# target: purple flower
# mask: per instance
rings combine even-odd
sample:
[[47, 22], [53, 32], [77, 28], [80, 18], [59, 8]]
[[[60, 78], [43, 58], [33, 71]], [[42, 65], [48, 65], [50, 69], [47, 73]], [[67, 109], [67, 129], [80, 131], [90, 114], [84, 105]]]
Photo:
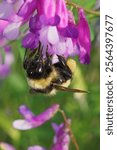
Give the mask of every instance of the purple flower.
[[11, 51], [11, 47], [7, 46], [4, 47], [5, 58], [3, 60], [2, 53], [0, 53], [0, 79], [2, 79], [9, 75], [10, 71], [11, 64], [13, 63], [14, 59], [13, 55]]
[[[63, 123], [58, 126], [57, 124], [53, 123], [52, 126], [55, 132], [54, 140], [54, 144], [51, 149], [52, 150], [69, 150], [70, 139], [69, 130], [65, 124]], [[71, 123], [69, 121], [68, 119], [68, 123]]]
[[[69, 130], [67, 126], [63, 123], [59, 125], [58, 125], [54, 123], [53, 122], [52, 126], [55, 132], [54, 140], [53, 141], [53, 146], [49, 149], [52, 150], [69, 150], [70, 138], [69, 134]], [[48, 150], [43, 147], [35, 145], [36, 146], [32, 146], [27, 149], [29, 150]], [[68, 120], [68, 123], [70, 123], [70, 120]]]
[[37, 1], [38, 0], [25, 0], [24, 2], [18, 11], [17, 15], [21, 17], [25, 20], [29, 19], [29, 18], [35, 10], [36, 9]]
[[84, 13], [83, 9], [80, 9], [79, 12], [79, 22], [77, 26], [79, 34], [78, 39], [78, 44], [80, 48], [79, 57], [80, 63], [87, 64], [91, 63], [90, 62], [90, 55], [91, 43], [90, 34], [90, 30], [88, 24], [88, 23], [84, 14]]
[[78, 24], [76, 24], [73, 16], [73, 13], [67, 9], [65, 2], [65, 0], [24, 0], [26, 1], [21, 0], [15, 1], [17, 0], [6, 0], [8, 1], [3, 1], [0, 5], [0, 25], [1, 23], [0, 32], [0, 43], [4, 40], [14, 40], [18, 38], [20, 34], [20, 27], [26, 23], [27, 21], [29, 24], [29, 29], [26, 34], [22, 41], [22, 46], [29, 49], [34, 50], [32, 49], [38, 48], [40, 41], [43, 47], [43, 53], [44, 57], [46, 56], [46, 52], [47, 50], [50, 55], [61, 55], [64, 57], [75, 56], [75, 55], [79, 56], [79, 62], [85, 64], [89, 64], [90, 62], [90, 51], [91, 47], [90, 32], [87, 20], [86, 19], [83, 9], [79, 9], [79, 20]]
[[43, 124], [54, 116], [57, 112], [59, 108], [59, 105], [57, 104], [52, 105], [50, 108], [49, 108], [37, 116], [34, 115], [29, 109], [30, 108], [28, 108], [24, 105], [20, 106], [19, 109], [20, 114], [25, 118], [23, 119], [15, 120], [13, 123], [14, 128], [21, 130], [26, 130], [37, 127]]
[[38, 47], [39, 42], [38, 37], [39, 36], [31, 32], [30, 32], [23, 38], [22, 43], [22, 44], [25, 48], [36, 49], [34, 48]]
[[15, 150], [15, 148], [11, 145], [7, 143], [3, 142], [0, 142], [0, 149], [5, 150]]
[[17, 8], [18, 10], [22, 3], [22, 0], [18, 0], [16, 3], [16, 1], [12, 1], [6, 0], [8, 1], [2, 1], [4, 2], [0, 3], [0, 39], [6, 38], [8, 40], [14, 40], [18, 38], [19, 34], [19, 29], [22, 23], [22, 18], [17, 15], [16, 12], [17, 14]]
[[[67, 8], [64, 0], [41, 0], [38, 2], [37, 0], [37, 7], [36, 7], [32, 5], [32, 7], [38, 11], [36, 15], [31, 17], [29, 23], [29, 30], [33, 36], [31, 41], [30, 39], [29, 32], [24, 39], [23, 38], [22, 44], [24, 48], [31, 48], [29, 49], [37, 48], [38, 46], [39, 41], [41, 42], [44, 48], [43, 49], [44, 53], [47, 50], [50, 55], [61, 55], [65, 57], [73, 56], [78, 55], [79, 57], [80, 63], [88, 64], [90, 61], [90, 49], [91, 45], [90, 36], [90, 32], [89, 28], [88, 23], [84, 14], [83, 9], [79, 9], [79, 20], [78, 24], [75, 24], [75, 21], [72, 12], [67, 10]], [[31, 15], [31, 12], [28, 12], [28, 15]], [[32, 0], [31, 3], [33, 3]], [[33, 2], [36, 3], [36, 1]]]

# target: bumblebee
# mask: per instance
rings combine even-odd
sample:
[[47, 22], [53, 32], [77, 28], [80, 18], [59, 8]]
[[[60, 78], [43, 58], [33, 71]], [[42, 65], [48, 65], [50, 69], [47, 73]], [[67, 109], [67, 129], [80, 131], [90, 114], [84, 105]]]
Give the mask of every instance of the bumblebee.
[[39, 43], [39, 47], [36, 49], [32, 50], [26, 49], [25, 55], [24, 57], [23, 66], [26, 72], [27, 76], [27, 81], [30, 88], [30, 92], [33, 93], [43, 93], [51, 95], [53, 95], [55, 94], [57, 90], [62, 91], [76, 92], [83, 93], [88, 93], [85, 91], [77, 89], [72, 89], [67, 87], [70, 85], [73, 74], [75, 70], [76, 64], [74, 60], [73, 59], [69, 59], [66, 61], [64, 57], [57, 55], [58, 59], [58, 61], [54, 63], [52, 63], [52, 56], [49, 55], [46, 50], [46, 55], [44, 59], [43, 54], [43, 48], [41, 45], [41, 43]]

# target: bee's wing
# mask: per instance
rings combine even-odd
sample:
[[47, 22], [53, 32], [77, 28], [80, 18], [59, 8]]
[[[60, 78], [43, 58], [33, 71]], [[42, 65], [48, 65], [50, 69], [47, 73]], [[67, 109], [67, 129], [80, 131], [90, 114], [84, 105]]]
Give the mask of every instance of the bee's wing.
[[77, 93], [88, 93], [90, 92], [78, 89], [73, 89], [66, 87], [55, 84], [52, 85], [58, 90], [63, 91], [65, 91]]

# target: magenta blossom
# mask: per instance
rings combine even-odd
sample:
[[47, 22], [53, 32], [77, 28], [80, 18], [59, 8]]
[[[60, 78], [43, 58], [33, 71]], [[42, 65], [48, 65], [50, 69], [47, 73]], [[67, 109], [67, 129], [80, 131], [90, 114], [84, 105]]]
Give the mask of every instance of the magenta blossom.
[[2, 79], [9, 75], [11, 66], [14, 60], [14, 57], [11, 51], [11, 47], [7, 46], [6, 47], [5, 45], [4, 50], [5, 55], [4, 60], [1, 52], [3, 51], [0, 51], [0, 79]]
[[26, 130], [37, 127], [43, 124], [54, 116], [57, 112], [59, 108], [59, 105], [57, 104], [52, 105], [50, 108], [49, 108], [40, 114], [36, 116], [28, 109], [30, 108], [28, 108], [24, 105], [20, 106], [19, 109], [20, 114], [25, 118], [23, 119], [15, 120], [13, 123], [13, 127], [20, 130]]
[[[53, 122], [52, 126], [55, 132], [54, 141], [53, 142], [53, 146], [49, 149], [52, 150], [69, 150], [70, 139], [69, 130], [64, 123], [63, 123], [59, 125], [58, 125], [54, 123]], [[35, 145], [36, 146], [32, 146], [27, 149], [29, 150], [48, 150], [43, 147]], [[67, 122], [70, 123], [70, 121]]]
[[79, 12], [79, 22], [77, 26], [79, 33], [78, 39], [77, 42], [79, 43], [77, 43], [79, 47], [79, 58], [80, 62], [86, 64], [84, 63], [89, 64], [90, 62], [90, 55], [91, 43], [90, 34], [90, 30], [88, 24], [87, 20], [86, 22], [86, 17], [85, 17], [83, 9], [80, 9]]
[[[91, 63], [90, 62], [90, 48], [91, 50], [90, 32], [87, 20], [86, 19], [83, 9], [79, 9], [79, 21], [77, 25], [71, 12], [67, 10], [67, 8], [64, 0], [40, 0], [39, 2], [37, 1], [31, 1], [27, 5], [26, 1], [21, 8], [19, 12], [20, 16], [25, 18], [31, 16], [31, 13], [35, 10], [37, 10], [37, 14], [31, 17], [29, 21], [29, 31], [27, 35], [24, 38], [22, 42], [23, 47], [26, 48], [34, 49], [38, 47], [40, 41], [43, 47], [43, 51], [46, 52], [46, 49], [50, 55], [61, 55], [65, 57], [73, 56], [78, 55], [79, 57], [80, 63], [87, 64]], [[27, 11], [26, 13], [25, 9], [25, 6]], [[37, 5], [34, 4], [36, 3]]]
[[[70, 138], [69, 131], [69, 127], [68, 129], [64, 123], [63, 123], [58, 126], [57, 124], [53, 123], [52, 126], [55, 132], [54, 141], [54, 143], [51, 149], [52, 150], [69, 150]], [[69, 120], [68, 123], [70, 123]]]
[[[68, 14], [66, 5], [64, 0], [41, 0], [38, 2], [37, 0], [37, 5], [36, 10], [37, 8], [37, 14], [31, 17], [29, 21], [29, 31], [27, 35], [24, 38], [22, 42], [23, 47], [26, 48], [34, 49], [38, 47], [39, 43], [39, 40], [42, 44], [44, 53], [47, 50], [50, 55], [56, 54], [57, 55], [62, 55], [66, 57], [68, 55], [67, 51], [72, 51], [73, 47], [72, 41], [71, 37], [76, 38], [78, 37], [77, 27], [76, 29], [75, 25], [72, 25], [72, 28], [68, 26]], [[29, 4], [24, 3], [18, 14], [20, 14], [20, 16], [27, 16], [31, 15], [31, 8], [28, 12]], [[61, 29], [62, 30], [66, 31], [66, 37], [63, 37], [61, 33]], [[32, 8], [33, 6], [33, 12], [36, 6], [31, 5]], [[27, 12], [25, 12], [25, 7], [27, 7]], [[68, 54], [72, 56], [72, 52]], [[30, 3], [35, 3], [35, 1], [33, 2]], [[74, 32], [75, 34], [75, 35], [73, 34]], [[47, 49], [48, 46], [48, 51]]]
[[76, 24], [73, 16], [66, 6], [65, 0], [24, 0], [26, 1], [20, 0], [17, 1], [13, 0], [6, 0], [8, 1], [3, 1], [0, 5], [0, 41], [7, 40], [14, 40], [18, 38], [20, 34], [20, 30], [19, 30], [21, 26], [28, 22], [29, 26], [29, 29], [26, 34], [22, 41], [22, 46], [29, 49], [34, 50], [32, 49], [38, 48], [40, 41], [43, 47], [43, 54], [45, 58], [47, 51], [49, 55], [60, 55], [67, 58], [67, 57], [74, 56], [79, 56], [79, 62], [85, 64], [89, 64], [90, 62], [90, 51], [91, 47], [90, 34], [88, 23], [84, 14], [84, 13], [83, 9], [79, 9], [79, 20], [78, 24]]
[[20, 17], [16, 14], [18, 10], [21, 6], [23, 2], [23, 0], [19, 0], [15, 1], [15, 0], [14, 1], [8, 0], [3, 1], [5, 0], [2, 1], [4, 2], [0, 3], [0, 40], [5, 38], [7, 40], [14, 40], [18, 38], [19, 34], [19, 29], [22, 23], [22, 18]]
[[3, 142], [0, 142], [0, 150], [15, 150], [15, 148], [11, 145], [7, 143]]

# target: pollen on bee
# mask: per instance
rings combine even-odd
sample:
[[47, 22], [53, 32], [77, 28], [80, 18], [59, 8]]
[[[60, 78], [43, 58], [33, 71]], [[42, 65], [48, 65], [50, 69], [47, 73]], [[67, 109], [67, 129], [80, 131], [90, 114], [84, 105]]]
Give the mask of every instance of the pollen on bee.
[[67, 62], [67, 64], [72, 72], [73, 74], [75, 72], [76, 66], [76, 62], [72, 59], [68, 59]]

